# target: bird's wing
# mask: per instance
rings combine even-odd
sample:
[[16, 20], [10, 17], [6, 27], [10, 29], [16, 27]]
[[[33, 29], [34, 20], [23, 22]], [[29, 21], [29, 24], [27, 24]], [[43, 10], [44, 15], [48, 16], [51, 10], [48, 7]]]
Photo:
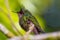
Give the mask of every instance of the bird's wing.
[[29, 20], [27, 19], [31, 20], [34, 24], [39, 26], [39, 24], [35, 17], [29, 12], [27, 11], [25, 15], [27, 20]]
[[38, 31], [43, 32], [43, 29], [42, 31], [41, 27], [36, 19], [30, 12], [26, 12], [25, 17], [26, 15], [26, 18], [32, 21], [32, 24], [33, 22]]
[[23, 29], [27, 31], [28, 29], [27, 30], [28, 26], [24, 18], [24, 15], [19, 21], [19, 23]]

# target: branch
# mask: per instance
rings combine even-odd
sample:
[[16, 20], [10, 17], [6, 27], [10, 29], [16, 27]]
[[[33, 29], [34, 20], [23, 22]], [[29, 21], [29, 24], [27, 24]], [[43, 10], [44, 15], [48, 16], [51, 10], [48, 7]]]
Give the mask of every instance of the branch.
[[[60, 31], [58, 32], [48, 33], [37, 35], [32, 35], [34, 36], [30, 35], [28, 36], [30, 40], [41, 40], [46, 39], [50, 37], [55, 38], [60, 38]], [[5, 28], [1, 23], [0, 25], [0, 29], [3, 33], [12, 38], [8, 39], [10, 40], [14, 39], [17, 40], [17, 39], [21, 40], [22, 37], [21, 36], [17, 37], [16, 37], [12, 35], [9, 34], [13, 34]], [[11, 36], [9, 36], [9, 35], [10, 35]]]
[[11, 38], [15, 36], [15, 35], [6, 28], [5, 27], [4, 25], [0, 24], [0, 31], [2, 31], [7, 37]]
[[[37, 35], [32, 35], [34, 36], [30, 35], [29, 34], [29, 39], [32, 40], [44, 40], [48, 38], [56, 38], [54, 39], [60, 38], [60, 32], [54, 32], [52, 33], [48, 33]], [[18, 37], [17, 37], [9, 39], [10, 40], [14, 39], [16, 40], [18, 40], [16, 39], [21, 40], [22, 37], [20, 36]]]
[[21, 40], [28, 40], [29, 35], [32, 31], [34, 28], [34, 24], [31, 22], [29, 25], [29, 29], [26, 33]]

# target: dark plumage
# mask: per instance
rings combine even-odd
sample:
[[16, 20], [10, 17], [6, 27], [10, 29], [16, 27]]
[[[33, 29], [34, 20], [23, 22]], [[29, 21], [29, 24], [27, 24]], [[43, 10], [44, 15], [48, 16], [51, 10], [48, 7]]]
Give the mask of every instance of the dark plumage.
[[18, 12], [19, 19], [19, 23], [24, 30], [27, 31], [29, 30], [29, 25], [30, 23], [34, 24], [34, 28], [32, 32], [35, 34], [37, 34], [44, 33], [44, 32], [39, 25], [39, 24], [35, 18], [29, 11], [22, 8], [20, 11], [21, 12]]

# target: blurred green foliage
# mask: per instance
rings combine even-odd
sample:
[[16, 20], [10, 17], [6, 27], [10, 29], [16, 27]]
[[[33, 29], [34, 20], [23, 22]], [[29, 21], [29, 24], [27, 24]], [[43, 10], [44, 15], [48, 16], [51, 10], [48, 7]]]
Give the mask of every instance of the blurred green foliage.
[[[46, 27], [45, 29], [46, 25], [46, 22], [44, 18], [42, 17], [44, 10], [45, 10], [51, 6], [53, 2], [53, 0], [8, 0], [9, 5], [10, 9], [11, 14], [10, 12], [10, 14], [13, 21], [15, 25], [23, 36], [25, 33], [26, 32], [22, 29], [18, 27], [21, 27], [17, 24], [19, 21], [18, 16], [16, 12], [19, 11], [20, 11], [20, 9], [22, 6], [23, 5], [26, 9], [30, 11], [35, 18], [36, 18], [40, 25], [43, 30], [45, 31]], [[8, 10], [5, 3], [5, 0], [0, 0], [0, 7], [1, 9], [2, 7], [3, 11], [0, 9], [0, 23], [4, 25], [7, 29], [16, 35], [20, 35], [18, 33], [13, 30], [12, 26], [8, 17], [6, 14], [8, 14]], [[1, 40], [5, 40], [6, 38], [2, 32], [0, 32], [0, 38]], [[50, 30], [51, 29], [47, 30], [46, 32]], [[48, 29], [48, 28], [47, 27], [47, 29]]]
[[[18, 33], [13, 30], [9, 17], [7, 16], [8, 12], [8, 9], [7, 9], [5, 1], [7, 0], [0, 0], [0, 24], [3, 24], [6, 28], [17, 36], [18, 35], [20, 35]], [[18, 22], [18, 16], [14, 11], [18, 12], [16, 11], [20, 10], [20, 5], [18, 4], [18, 0], [8, 0], [9, 5], [11, 13], [10, 14], [13, 21], [16, 26], [18, 26], [17, 24]], [[1, 40], [5, 40], [6, 38], [6, 37], [3, 33], [2, 34], [0, 30], [0, 38]], [[21, 28], [19, 29], [23, 31], [21, 32], [22, 34], [25, 34], [23, 33], [22, 32], [25, 32], [21, 29]], [[13, 14], [13, 12], [14, 12], [14, 13]], [[21, 26], [19, 26], [19, 27], [20, 27]]]

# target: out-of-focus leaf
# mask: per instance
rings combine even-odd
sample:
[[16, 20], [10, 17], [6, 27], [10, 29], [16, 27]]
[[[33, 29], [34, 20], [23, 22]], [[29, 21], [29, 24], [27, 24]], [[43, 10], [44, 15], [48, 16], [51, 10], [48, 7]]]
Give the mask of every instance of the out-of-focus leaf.
[[[14, 28], [12, 28], [11, 22], [9, 18], [6, 14], [8, 14], [8, 11], [10, 11], [10, 16], [11, 16], [12, 20], [14, 23], [16, 27], [19, 30], [19, 32], [21, 32], [22, 35], [26, 33], [22, 33], [25, 32], [23, 29], [22, 30], [20, 26], [16, 26], [19, 25], [19, 19], [18, 19], [18, 16], [17, 13], [15, 12], [20, 11], [20, 4], [18, 4], [17, 0], [8, 0], [8, 3], [7, 3], [9, 8], [11, 8], [8, 10], [7, 6], [6, 6], [6, 0], [2, 0], [2, 1], [0, 1], [0, 8], [2, 8], [4, 10], [2, 11], [3, 13], [0, 14], [1, 16], [0, 17], [1, 20], [0, 21], [2, 24], [4, 24], [7, 28], [8, 29], [14, 33], [15, 32], [13, 31]], [[1, 4], [3, 4], [1, 5]], [[4, 20], [4, 19], [6, 19]], [[17, 23], [18, 23], [18, 24]], [[17, 25], [16, 25], [17, 24]], [[16, 33], [15, 33], [16, 34]]]
[[6, 40], [7, 38], [0, 30], [0, 40]]
[[19, 5], [18, 0], [9, 0], [9, 6], [12, 12], [15, 12], [20, 11], [20, 3]]
[[4, 13], [5, 12], [0, 12], [0, 23], [1, 23], [9, 30], [15, 34], [17, 33], [14, 32], [9, 19]]

